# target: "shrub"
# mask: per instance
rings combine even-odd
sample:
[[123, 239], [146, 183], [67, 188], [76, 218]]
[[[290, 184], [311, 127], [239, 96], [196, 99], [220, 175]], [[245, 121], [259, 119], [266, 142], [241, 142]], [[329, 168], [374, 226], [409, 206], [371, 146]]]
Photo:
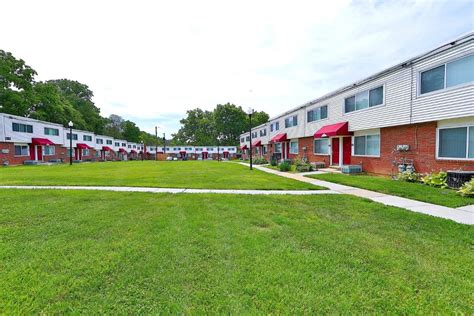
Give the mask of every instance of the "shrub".
[[264, 158], [257, 158], [252, 162], [255, 164], [259, 165], [264, 164], [268, 164], [268, 161]]
[[276, 158], [275, 157], [271, 157], [270, 162], [271, 166], [277, 166], [278, 163]]
[[463, 184], [459, 190], [457, 192], [462, 196], [474, 198], [474, 178], [471, 179], [471, 180]]
[[296, 170], [299, 172], [306, 172], [313, 171], [313, 166], [311, 164], [307, 164], [308, 163], [304, 164], [301, 164], [296, 166]]
[[418, 173], [407, 171], [405, 171], [397, 174], [397, 180], [401, 181], [412, 182], [419, 182], [421, 179], [421, 175]]
[[278, 167], [279, 167], [279, 170], [283, 172], [286, 172], [291, 170], [291, 165], [288, 161], [284, 160], [286, 161], [281, 162]]
[[437, 173], [431, 173], [425, 176], [421, 179], [423, 183], [434, 187], [446, 188], [447, 186], [447, 173], [445, 172], [441, 172]]

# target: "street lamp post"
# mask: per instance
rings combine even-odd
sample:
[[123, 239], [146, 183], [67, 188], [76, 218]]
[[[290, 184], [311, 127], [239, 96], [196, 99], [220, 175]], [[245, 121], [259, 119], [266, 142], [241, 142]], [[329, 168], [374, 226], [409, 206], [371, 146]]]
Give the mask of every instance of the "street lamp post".
[[69, 149], [70, 161], [70, 165], [72, 165], [72, 149], [73, 151], [72, 144], [72, 138], [73, 140], [72, 134], [73, 122], [71, 121], [69, 121], [68, 124], [70, 130], [69, 133], [70, 145]]
[[141, 150], [142, 152], [141, 156], [141, 160], [144, 161], [145, 150], [144, 143], [145, 142], [141, 141]]
[[164, 145], [163, 149], [163, 153], [166, 160], [166, 140], [165, 133], [163, 133], [163, 147]]
[[223, 139], [222, 135], [219, 134], [217, 137], [217, 141], [218, 147], [217, 145], [218, 153], [218, 161], [221, 161], [220, 154], [220, 144], [222, 139]]
[[250, 142], [249, 146], [250, 156], [250, 170], [253, 170], [253, 166], [252, 151], [252, 116], [254, 112], [255, 111], [251, 108], [249, 108], [247, 112], [247, 113], [249, 117], [249, 126]]

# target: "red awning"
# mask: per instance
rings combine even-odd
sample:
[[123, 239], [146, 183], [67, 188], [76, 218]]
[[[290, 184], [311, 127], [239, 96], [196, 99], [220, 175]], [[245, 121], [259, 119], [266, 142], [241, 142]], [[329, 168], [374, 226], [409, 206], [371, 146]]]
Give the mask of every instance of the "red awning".
[[280, 142], [287, 141], [287, 134], [285, 133], [280, 133], [282, 134], [278, 134], [271, 139], [272, 142]]
[[247, 145], [245, 145], [241, 147], [241, 150], [245, 150], [248, 149]]
[[126, 149], [122, 148], [120, 148], [119, 151], [121, 153], [127, 153]]
[[208, 151], [204, 150], [203, 149], [202, 153], [208, 153]]
[[136, 154], [137, 152], [137, 151], [132, 149], [130, 152], [132, 154]]
[[256, 147], [257, 146], [261, 146], [261, 140], [257, 140], [253, 142], [252, 145], [252, 146]]
[[186, 151], [181, 151], [178, 153], [182, 154], [186, 154]]
[[338, 123], [324, 126], [317, 131], [314, 135], [314, 138], [323, 138], [335, 136], [339, 136], [352, 135], [352, 133], [348, 131], [348, 122], [340, 122], [342, 123]]
[[113, 151], [110, 147], [106, 146], [103, 146], [102, 149], [104, 151]]
[[43, 145], [45, 146], [49, 145], [53, 145], [55, 144], [51, 141], [45, 138], [32, 138], [32, 144], [35, 145]]
[[229, 151], [223, 151], [223, 153], [229, 153]]
[[79, 149], [91, 149], [93, 148], [88, 145], [84, 143], [77, 143], [76, 147]]

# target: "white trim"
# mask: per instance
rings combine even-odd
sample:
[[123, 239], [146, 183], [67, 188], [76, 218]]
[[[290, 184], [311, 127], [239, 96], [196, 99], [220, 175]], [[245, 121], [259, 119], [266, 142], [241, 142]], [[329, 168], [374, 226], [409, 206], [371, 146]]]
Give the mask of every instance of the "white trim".
[[[472, 125], [462, 125], [456, 126], [442, 127], [438, 127], [436, 130], [436, 142], [435, 151], [436, 149], [435, 156], [436, 160], [449, 160], [454, 161], [452, 160], [467, 161], [474, 161], [474, 156], [473, 158], [469, 158], [468, 156], [469, 152], [469, 132], [470, 128], [474, 128], [474, 124]], [[466, 158], [450, 157], [439, 157], [439, 134], [440, 130], [450, 129], [454, 129], [455, 128], [466, 128], [467, 137], [466, 140]]]

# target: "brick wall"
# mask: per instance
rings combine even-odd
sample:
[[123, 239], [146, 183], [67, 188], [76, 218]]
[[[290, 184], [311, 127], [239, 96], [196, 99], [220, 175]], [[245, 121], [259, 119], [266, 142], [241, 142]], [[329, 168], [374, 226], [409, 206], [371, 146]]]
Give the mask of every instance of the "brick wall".
[[[14, 143], [0, 143], [0, 164], [7, 160], [10, 165], [18, 165], [22, 164], [27, 160], [31, 160], [29, 152], [27, 156], [15, 156]], [[42, 160], [46, 162], [52, 159], [60, 159], [67, 160], [68, 156], [67, 155], [67, 149], [59, 145], [55, 145], [55, 155], [48, 156], [44, 156]], [[3, 153], [4, 149], [8, 151], [8, 153]]]
[[[381, 129], [381, 153], [380, 158], [356, 157], [351, 157], [351, 164], [362, 164], [365, 171], [373, 173], [386, 174], [397, 173], [397, 167], [393, 165], [393, 161], [398, 161], [402, 158], [413, 159], [416, 171], [422, 173], [433, 172], [437, 172], [441, 170], [460, 169], [467, 170], [474, 170], [474, 161], [452, 160], [436, 160], [436, 134], [437, 122], [429, 122], [427, 123], [415, 124], [384, 128]], [[409, 152], [399, 152], [395, 151], [396, 145], [406, 144], [410, 146]]]
[[302, 158], [306, 157], [307, 158], [309, 162], [324, 162], [326, 166], [329, 166], [330, 162], [330, 156], [328, 155], [318, 155], [314, 154], [314, 137], [307, 137], [303, 138], [300, 138], [298, 143], [299, 149], [299, 156]]

